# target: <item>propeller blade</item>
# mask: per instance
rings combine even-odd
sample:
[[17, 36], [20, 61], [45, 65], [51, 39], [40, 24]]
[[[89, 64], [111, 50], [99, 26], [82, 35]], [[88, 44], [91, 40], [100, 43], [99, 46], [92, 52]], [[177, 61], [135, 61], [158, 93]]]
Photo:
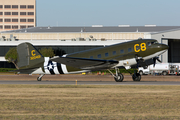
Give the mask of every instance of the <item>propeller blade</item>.
[[160, 57], [154, 57], [153, 60], [154, 63], [153, 68], [154, 66], [155, 68], [156, 60], [161, 63], [163, 62], [158, 58]]
[[157, 57], [153, 58], [153, 64], [154, 62], [153, 67], [155, 67], [156, 62], [156, 58]]
[[139, 66], [139, 60], [135, 60], [137, 61], [137, 66], [136, 66], [138, 70]]
[[157, 57], [157, 61], [161, 63], [163, 62], [158, 58]]

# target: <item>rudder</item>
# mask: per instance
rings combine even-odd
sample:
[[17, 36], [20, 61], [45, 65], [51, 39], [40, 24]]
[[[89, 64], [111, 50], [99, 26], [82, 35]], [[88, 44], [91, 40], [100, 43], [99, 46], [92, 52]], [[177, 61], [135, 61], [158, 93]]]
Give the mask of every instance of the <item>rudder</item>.
[[17, 46], [18, 60], [17, 65], [19, 68], [20, 69], [31, 69], [36, 68], [43, 67], [44, 59], [44, 58], [35, 47], [31, 44], [27, 42], [23, 43], [22, 43]]

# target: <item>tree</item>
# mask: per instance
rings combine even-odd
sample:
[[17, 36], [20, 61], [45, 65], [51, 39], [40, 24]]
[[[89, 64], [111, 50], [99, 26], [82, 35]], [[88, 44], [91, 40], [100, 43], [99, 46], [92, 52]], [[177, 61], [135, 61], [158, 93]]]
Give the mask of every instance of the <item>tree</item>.
[[5, 58], [8, 62], [12, 62], [15, 66], [18, 70], [19, 69], [17, 65], [17, 55], [18, 57], [17, 53], [17, 49], [15, 48], [10, 48], [8, 52], [6, 53]]
[[54, 51], [51, 47], [49, 48], [42, 48], [38, 51], [45, 57], [51, 57], [55, 56]]

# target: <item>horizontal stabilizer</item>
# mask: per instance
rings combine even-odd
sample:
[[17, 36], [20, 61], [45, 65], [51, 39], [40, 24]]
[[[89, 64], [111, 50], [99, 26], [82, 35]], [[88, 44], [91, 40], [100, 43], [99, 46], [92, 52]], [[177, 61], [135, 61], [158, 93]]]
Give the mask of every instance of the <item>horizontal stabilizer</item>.
[[10, 71], [11, 72], [17, 72], [21, 74], [29, 74], [33, 72], [39, 68], [34, 68], [32, 69], [22, 69]]

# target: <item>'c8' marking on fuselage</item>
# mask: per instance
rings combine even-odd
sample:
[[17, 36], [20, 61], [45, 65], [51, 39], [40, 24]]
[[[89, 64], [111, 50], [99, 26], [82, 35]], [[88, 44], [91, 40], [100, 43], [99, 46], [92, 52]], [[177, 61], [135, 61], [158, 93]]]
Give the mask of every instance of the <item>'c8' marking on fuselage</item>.
[[[140, 44], [135, 44], [134, 46], [134, 50], [135, 52], [146, 51], [146, 43], [142, 43]], [[138, 46], [140, 46], [140, 49], [137, 49]]]

